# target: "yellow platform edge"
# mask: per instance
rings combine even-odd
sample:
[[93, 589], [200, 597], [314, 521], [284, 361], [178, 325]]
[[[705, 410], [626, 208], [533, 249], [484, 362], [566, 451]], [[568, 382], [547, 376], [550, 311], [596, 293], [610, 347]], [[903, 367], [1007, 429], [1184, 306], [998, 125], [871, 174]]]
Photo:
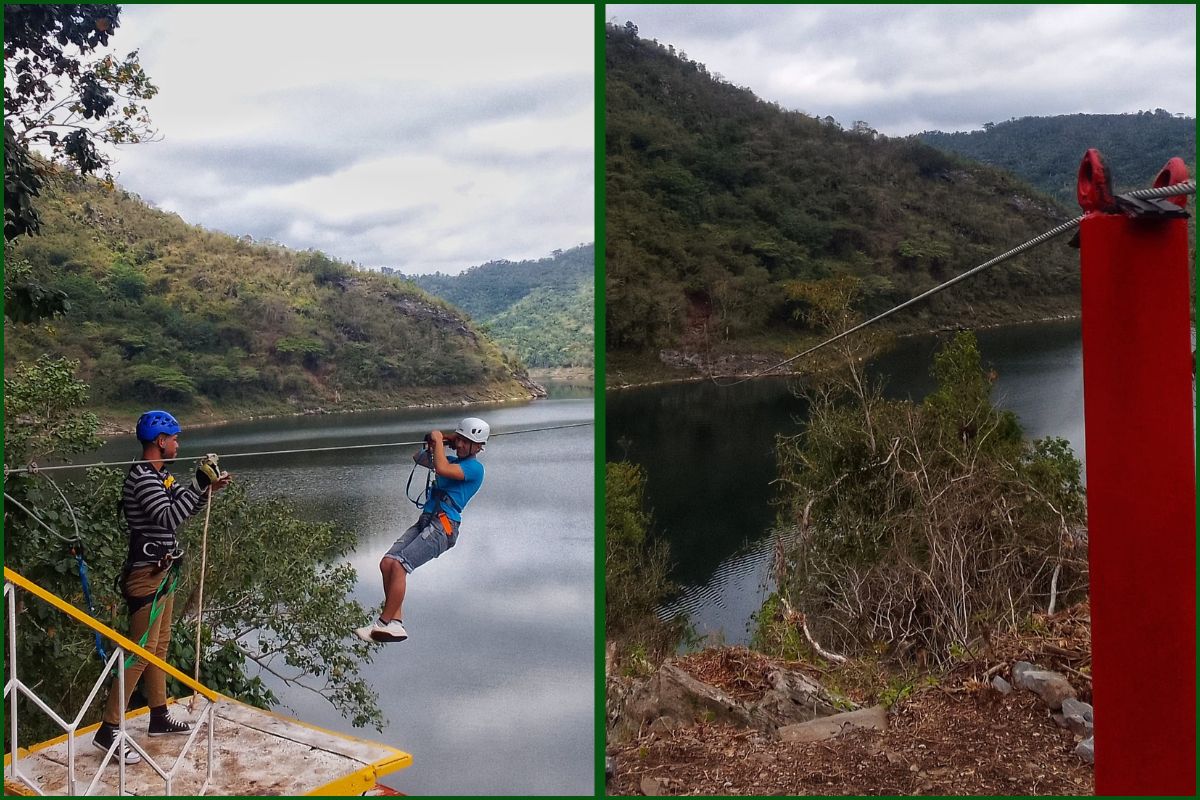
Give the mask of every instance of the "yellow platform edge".
[[[329, 796], [360, 794], [375, 786], [379, 778], [412, 765], [413, 758], [410, 754], [379, 742], [334, 731], [268, 710], [254, 707], [256, 711], [342, 740], [358, 742], [389, 751], [388, 755], [369, 764], [350, 774], [320, 786], [305, 794]], [[212, 702], [220, 700], [239, 703], [197, 683], [118, 633], [5, 566], [4, 577], [48, 603], [172, 675]], [[17, 748], [19, 758], [65, 742], [71, 734], [64, 734], [53, 739], [25, 748]], [[4, 793], [25, 796], [37, 794], [30, 788], [5, 776]], [[92, 732], [100, 726], [98, 722], [75, 731], [76, 736]], [[126, 719], [148, 713], [147, 707], [126, 714]], [[5, 769], [9, 766], [11, 755], [6, 753], [4, 757]]]

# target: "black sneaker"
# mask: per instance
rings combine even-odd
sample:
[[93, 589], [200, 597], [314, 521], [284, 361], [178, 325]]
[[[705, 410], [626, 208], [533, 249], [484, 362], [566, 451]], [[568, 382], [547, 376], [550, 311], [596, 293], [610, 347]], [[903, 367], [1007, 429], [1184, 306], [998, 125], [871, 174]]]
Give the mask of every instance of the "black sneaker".
[[[117, 737], [118, 728], [109, 726], [104, 723], [97, 730], [92, 740], [93, 745], [99, 749], [106, 752], [111, 748]], [[122, 742], [117, 750], [116, 757], [123, 759], [126, 765], [140, 762], [143, 757], [126, 742]]]
[[152, 714], [148, 726], [148, 736], [157, 736], [177, 734], [186, 734], [191, 732], [192, 728], [190, 723], [173, 718], [168, 712], [160, 716]]

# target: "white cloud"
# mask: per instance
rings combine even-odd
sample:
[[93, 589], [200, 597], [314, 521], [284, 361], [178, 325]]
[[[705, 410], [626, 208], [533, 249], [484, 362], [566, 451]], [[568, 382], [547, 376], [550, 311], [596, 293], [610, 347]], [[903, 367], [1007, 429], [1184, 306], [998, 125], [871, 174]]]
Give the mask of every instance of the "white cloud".
[[1159, 108], [1195, 116], [1195, 6], [1174, 5], [838, 6], [677, 6], [616, 4], [606, 6], [607, 18], [637, 23], [641, 36], [675, 46], [734, 84], [747, 86], [765, 99], [818, 116], [833, 115], [845, 124], [861, 118], [886, 134], [901, 135], [927, 129], [964, 130], [1012, 117], [1086, 112], [1120, 113]]
[[[276, 239], [294, 248], [317, 247], [341, 259], [417, 272], [439, 269], [451, 273], [494, 258], [531, 258], [593, 238], [594, 132], [594, 17], [590, 6], [130, 6], [124, 7], [112, 50], [140, 49], [142, 64], [161, 91], [149, 106], [163, 142], [121, 148], [116, 166], [121, 185], [188, 221], [234, 234]], [[587, 198], [584, 202], [549, 204], [564, 197]]]

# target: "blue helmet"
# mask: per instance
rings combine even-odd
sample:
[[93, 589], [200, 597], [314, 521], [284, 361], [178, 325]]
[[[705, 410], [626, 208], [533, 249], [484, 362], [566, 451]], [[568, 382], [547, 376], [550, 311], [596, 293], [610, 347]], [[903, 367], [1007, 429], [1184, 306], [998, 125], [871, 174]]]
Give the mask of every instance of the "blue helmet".
[[139, 419], [136, 426], [136, 437], [141, 442], [152, 442], [161, 434], [174, 435], [179, 433], [181, 428], [176, 419], [169, 412], [158, 410], [152, 410], [144, 413]]

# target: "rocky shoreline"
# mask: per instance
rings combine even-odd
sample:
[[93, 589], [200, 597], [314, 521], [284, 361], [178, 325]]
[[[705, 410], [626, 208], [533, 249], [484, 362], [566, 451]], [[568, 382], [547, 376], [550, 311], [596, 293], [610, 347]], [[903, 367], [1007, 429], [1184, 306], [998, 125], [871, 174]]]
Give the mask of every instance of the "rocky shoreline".
[[953, 663], [918, 672], [868, 659], [786, 661], [740, 647], [716, 647], [668, 660], [647, 676], [626, 675], [612, 658], [606, 665], [607, 790], [609, 795], [1085, 795], [1093, 793], [1090, 611], [1086, 602], [1053, 614], [1037, 614], [1028, 629], [995, 634]]
[[[766, 378], [793, 377], [810, 374], [812, 370], [794, 369], [763, 375], [762, 372], [778, 364], [792, 354], [773, 352], [741, 353], [727, 353], [715, 357], [710, 354], [683, 349], [664, 349], [657, 352], [657, 362], [667, 368], [674, 370], [689, 370], [696, 374], [674, 376], [651, 380], [643, 380], [636, 376], [630, 381], [623, 380], [618, 369], [615, 375], [606, 374], [606, 390], [636, 389], [660, 385], [690, 383], [716, 379], [734, 380], [761, 377]], [[1038, 317], [1024, 320], [971, 326], [970, 330], [984, 330], [1080, 319], [1080, 314], [1072, 313]], [[892, 334], [898, 339], [949, 332], [961, 329], [953, 326], [942, 326], [934, 329], [908, 331]]]
[[[233, 414], [220, 417], [202, 414], [197, 418], [188, 421], [187, 428], [192, 429], [210, 427], [235, 422], [298, 417], [331, 414], [345, 414], [382, 411], [467, 407], [478, 404], [515, 402], [540, 399], [546, 396], [545, 387], [528, 377], [518, 381], [530, 392], [526, 395], [515, 396], [478, 397], [470, 393], [463, 394], [448, 403], [425, 402], [395, 405], [372, 405], [364, 407], [346, 408], [315, 406], [288, 412], [253, 414]], [[97, 412], [100, 417], [100, 423], [97, 433], [103, 438], [133, 434], [136, 417], [126, 418], [114, 412], [103, 411]]]

